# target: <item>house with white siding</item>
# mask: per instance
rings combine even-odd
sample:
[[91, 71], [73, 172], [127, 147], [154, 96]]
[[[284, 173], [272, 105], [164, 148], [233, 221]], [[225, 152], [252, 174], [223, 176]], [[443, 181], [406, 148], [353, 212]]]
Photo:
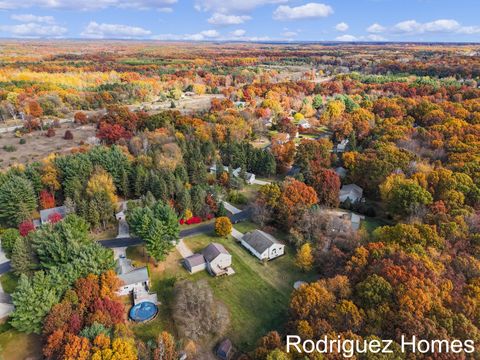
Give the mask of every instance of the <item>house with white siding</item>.
[[242, 237], [241, 244], [252, 254], [261, 260], [270, 260], [280, 256], [285, 253], [285, 245], [279, 242], [276, 238], [269, 234], [263, 231], [259, 230], [254, 230], [254, 231], [247, 233]]

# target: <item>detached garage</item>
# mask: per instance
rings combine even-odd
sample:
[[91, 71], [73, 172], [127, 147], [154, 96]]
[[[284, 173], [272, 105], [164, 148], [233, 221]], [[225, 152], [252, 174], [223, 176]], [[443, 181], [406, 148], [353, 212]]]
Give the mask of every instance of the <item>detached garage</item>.
[[183, 263], [186, 269], [192, 274], [206, 269], [206, 262], [204, 256], [201, 254], [194, 254], [190, 256], [186, 258], [185, 258]]
[[280, 243], [276, 238], [271, 235], [260, 230], [255, 230], [244, 235], [240, 243], [255, 256], [261, 260], [270, 260], [280, 256], [284, 254], [285, 245]]

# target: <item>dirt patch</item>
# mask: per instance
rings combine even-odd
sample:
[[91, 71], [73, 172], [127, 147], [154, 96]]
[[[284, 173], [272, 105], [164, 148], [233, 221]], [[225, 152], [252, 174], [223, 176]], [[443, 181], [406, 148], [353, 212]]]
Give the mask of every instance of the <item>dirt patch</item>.
[[[29, 134], [23, 135], [22, 139], [26, 139], [24, 144], [20, 143], [20, 138], [16, 137], [14, 132], [8, 133], [4, 133], [0, 135], [0, 170], [15, 164], [24, 164], [39, 161], [48, 155], [53, 152], [60, 153], [67, 153], [73, 148], [78, 146], [90, 137], [95, 136], [95, 129], [92, 125], [78, 126], [71, 123], [63, 123], [61, 127], [55, 129], [55, 136], [49, 138], [45, 136], [45, 131], [35, 131]], [[70, 130], [73, 135], [73, 140], [67, 140], [63, 139], [66, 130]]]

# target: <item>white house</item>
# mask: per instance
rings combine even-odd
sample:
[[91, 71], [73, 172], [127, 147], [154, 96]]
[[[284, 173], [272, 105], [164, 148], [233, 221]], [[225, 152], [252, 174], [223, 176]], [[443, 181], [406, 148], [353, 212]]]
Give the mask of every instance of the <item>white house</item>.
[[349, 141], [348, 139], [344, 139], [338, 144], [337, 145], [336, 149], [338, 153], [342, 153], [345, 152], [347, 147], [349, 143]]
[[284, 254], [285, 245], [282, 244], [276, 239], [271, 235], [260, 230], [255, 230], [245, 234], [241, 240], [241, 244], [255, 256], [261, 260], [270, 260], [275, 258]]
[[142, 293], [149, 289], [150, 284], [147, 267], [141, 267], [137, 268], [133, 267], [131, 261], [123, 256], [121, 256], [117, 261], [116, 271], [118, 277], [122, 282], [122, 286], [117, 290], [117, 294], [121, 296], [130, 294], [131, 293], [141, 292]]
[[[245, 172], [245, 176], [244, 180], [249, 184], [253, 184], [255, 180], [255, 174], [247, 172]], [[232, 171], [233, 176], [236, 177], [240, 177], [241, 170], [241, 166]], [[216, 174], [217, 170], [216, 163], [209, 168], [209, 172], [212, 174]], [[224, 171], [229, 174], [229, 168], [228, 166], [224, 166]]]
[[202, 254], [205, 259], [206, 263], [206, 267], [210, 274], [214, 276], [225, 275], [229, 275], [233, 273], [233, 269], [231, 267], [232, 261], [232, 257], [226, 249], [221, 244], [215, 243], [210, 243], [204, 250], [203, 248]]
[[363, 196], [363, 189], [359, 186], [355, 184], [350, 184], [346, 185], [343, 185], [341, 189], [340, 188], [339, 199], [340, 202], [344, 202], [348, 199], [352, 202], [357, 202], [362, 200]]
[[303, 119], [299, 121], [298, 125], [304, 129], [310, 129], [311, 127], [311, 126], [310, 122], [306, 119]]
[[200, 253], [196, 253], [185, 258], [183, 262], [184, 267], [192, 274], [206, 269], [212, 276], [229, 275], [234, 274], [234, 270], [231, 268], [232, 262], [232, 257], [226, 249], [221, 244], [215, 243], [211, 243]]

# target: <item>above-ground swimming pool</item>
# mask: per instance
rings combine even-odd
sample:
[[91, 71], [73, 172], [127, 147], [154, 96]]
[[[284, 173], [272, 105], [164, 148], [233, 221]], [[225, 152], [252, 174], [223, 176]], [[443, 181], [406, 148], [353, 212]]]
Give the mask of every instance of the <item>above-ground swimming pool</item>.
[[132, 307], [129, 313], [129, 317], [133, 320], [138, 322], [142, 322], [147, 321], [152, 319], [157, 315], [158, 309], [157, 305], [151, 302], [147, 301], [138, 304]]

